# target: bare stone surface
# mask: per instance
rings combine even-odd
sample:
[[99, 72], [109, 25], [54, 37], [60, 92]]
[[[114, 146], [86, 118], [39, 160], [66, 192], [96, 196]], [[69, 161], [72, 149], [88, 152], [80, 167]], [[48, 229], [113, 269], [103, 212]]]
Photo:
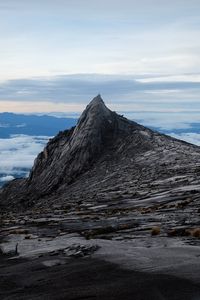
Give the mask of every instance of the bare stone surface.
[[[132, 239], [142, 235], [148, 235], [153, 227], [160, 227], [159, 234], [165, 236], [180, 236], [193, 244], [193, 230], [198, 235], [200, 207], [199, 193], [200, 189], [200, 148], [195, 146], [155, 132], [126, 119], [109, 110], [99, 95], [91, 101], [81, 116], [76, 127], [60, 133], [48, 143], [43, 152], [38, 155], [28, 179], [14, 180], [1, 191], [0, 198], [3, 224], [17, 225], [23, 227], [32, 226], [33, 230], [39, 226], [51, 226], [52, 234], [57, 230], [69, 233], [76, 232], [81, 233], [85, 238], [102, 237], [119, 239], [124, 236], [128, 239]], [[200, 242], [195, 238], [195, 245]]]
[[[0, 204], [1, 212], [0, 217], [2, 245], [1, 257], [5, 257], [7, 253], [12, 253], [18, 243], [19, 257], [44, 256], [48, 255], [53, 258], [45, 257], [42, 264], [49, 268], [66, 265], [66, 257], [71, 255], [75, 259], [82, 259], [87, 252], [98, 259], [118, 264], [122, 267], [144, 272], [168, 274], [189, 280], [199, 284], [198, 276], [200, 268], [199, 254], [200, 244], [200, 148], [190, 144], [153, 131], [112, 112], [105, 105], [101, 97], [97, 95], [87, 107], [80, 118], [76, 127], [60, 133], [48, 143], [43, 152], [38, 155], [28, 179], [15, 180], [0, 191]], [[185, 299], [194, 299], [189, 297]]]

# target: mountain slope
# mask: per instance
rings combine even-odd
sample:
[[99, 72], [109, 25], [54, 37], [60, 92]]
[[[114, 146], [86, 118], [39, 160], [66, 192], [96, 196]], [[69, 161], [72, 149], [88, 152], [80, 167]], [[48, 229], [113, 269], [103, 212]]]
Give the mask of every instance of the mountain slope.
[[70, 129], [60, 133], [48, 143], [43, 152], [38, 155], [28, 179], [14, 180], [1, 191], [0, 200], [1, 205], [22, 206], [43, 205], [55, 202], [69, 203], [73, 204], [81, 200], [96, 203], [106, 203], [112, 200], [117, 206], [125, 200], [129, 202], [141, 200], [145, 196], [180, 186], [182, 181], [186, 181], [186, 184], [195, 183], [199, 180], [198, 177], [200, 157], [200, 148], [195, 146], [155, 132], [123, 117], [108, 109], [99, 94], [87, 107], [81, 116], [76, 127]]

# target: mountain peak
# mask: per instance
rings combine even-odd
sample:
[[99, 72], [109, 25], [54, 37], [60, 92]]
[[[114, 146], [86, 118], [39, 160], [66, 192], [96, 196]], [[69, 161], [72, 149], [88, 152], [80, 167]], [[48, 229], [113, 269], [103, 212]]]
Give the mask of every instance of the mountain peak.
[[97, 96], [93, 98], [89, 104], [90, 106], [93, 105], [98, 105], [96, 104], [101, 105], [99, 104], [103, 105], [101, 104], [105, 105], [105, 104], [100, 94], [97, 95]]
[[97, 95], [97, 96], [93, 98], [89, 104], [88, 104], [86, 108], [91, 109], [103, 109], [107, 108], [100, 94]]
[[92, 126], [94, 127], [98, 122], [98, 126], [99, 126], [101, 122], [105, 121], [105, 119], [110, 118], [112, 113], [106, 106], [100, 94], [93, 98], [92, 100], [87, 106], [80, 117], [75, 131], [79, 130], [81, 125], [81, 127], [83, 127], [82, 125], [86, 126], [87, 127], [86, 125]]
[[[44, 195], [51, 193], [64, 184], [68, 185], [76, 179], [81, 174], [90, 169], [95, 162], [109, 149], [113, 147], [118, 147], [120, 140], [124, 141], [124, 136], [129, 135], [131, 131], [137, 127], [134, 122], [129, 121], [107, 108], [103, 100], [100, 95], [97, 95], [87, 106], [80, 117], [76, 126], [70, 130], [62, 132], [49, 142], [43, 151], [38, 156], [31, 171], [29, 178], [26, 180], [21, 189], [22, 198], [29, 193], [35, 198], [39, 198]], [[37, 193], [33, 192], [36, 190], [37, 185]]]
[[[96, 185], [99, 177], [110, 176], [113, 178], [113, 183], [122, 177], [125, 183], [130, 173], [137, 177], [141, 170], [152, 168], [157, 170], [164, 169], [159, 164], [171, 162], [166, 155], [160, 163], [160, 153], [165, 153], [163, 149], [172, 149], [169, 155], [172, 163], [180, 154], [174, 155], [175, 143], [177, 149], [186, 147], [184, 143], [154, 132], [149, 129], [142, 126], [121, 116], [107, 108], [101, 96], [97, 95], [87, 106], [75, 127], [60, 133], [48, 143], [43, 152], [39, 154], [35, 162], [28, 179], [24, 179], [10, 183], [0, 194], [0, 202], [3, 197], [4, 203], [8, 201], [12, 202], [12, 199], [17, 198], [19, 202], [24, 201], [28, 198], [31, 203], [46, 196], [52, 195], [58, 190], [62, 189], [66, 191], [70, 190], [71, 184], [79, 189], [78, 182], [79, 178], [85, 178], [86, 182], [96, 178]], [[193, 146], [188, 146], [188, 153], [197, 149]], [[146, 167], [146, 157], [149, 158], [149, 163]], [[135, 178], [131, 177], [130, 181]]]

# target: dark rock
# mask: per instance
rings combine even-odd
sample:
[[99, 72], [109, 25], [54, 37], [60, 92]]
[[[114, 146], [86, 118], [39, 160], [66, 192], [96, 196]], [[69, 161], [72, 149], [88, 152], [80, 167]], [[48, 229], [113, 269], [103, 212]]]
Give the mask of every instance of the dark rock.
[[64, 250], [64, 253], [66, 256], [73, 257], [77, 258], [87, 256], [92, 254], [99, 249], [99, 246], [97, 245], [88, 245], [74, 244], [68, 247]]

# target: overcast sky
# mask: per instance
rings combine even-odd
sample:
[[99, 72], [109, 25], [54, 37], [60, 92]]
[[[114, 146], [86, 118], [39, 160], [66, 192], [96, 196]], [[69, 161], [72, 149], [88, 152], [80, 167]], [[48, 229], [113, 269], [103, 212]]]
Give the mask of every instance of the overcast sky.
[[31, 112], [70, 111], [81, 111], [89, 100], [100, 92], [112, 109], [123, 111], [188, 112], [200, 112], [200, 18], [200, 0], [101, 0], [7, 0], [0, 2], [0, 111]]
[[[200, 146], [200, 134], [198, 130], [200, 121], [200, 0], [0, 0], [0, 112], [7, 111], [21, 113], [50, 113], [56, 115], [78, 116], [90, 100], [100, 92], [108, 107], [148, 126], [156, 126], [163, 130], [168, 130], [174, 136], [196, 144]], [[0, 183], [11, 178], [22, 167], [27, 171], [32, 165], [34, 158], [46, 143], [47, 137], [32, 137], [19, 135], [6, 140], [0, 138], [0, 158], [1, 162], [0, 171], [3, 175], [0, 179]], [[174, 130], [180, 129], [184, 131], [178, 133]]]

